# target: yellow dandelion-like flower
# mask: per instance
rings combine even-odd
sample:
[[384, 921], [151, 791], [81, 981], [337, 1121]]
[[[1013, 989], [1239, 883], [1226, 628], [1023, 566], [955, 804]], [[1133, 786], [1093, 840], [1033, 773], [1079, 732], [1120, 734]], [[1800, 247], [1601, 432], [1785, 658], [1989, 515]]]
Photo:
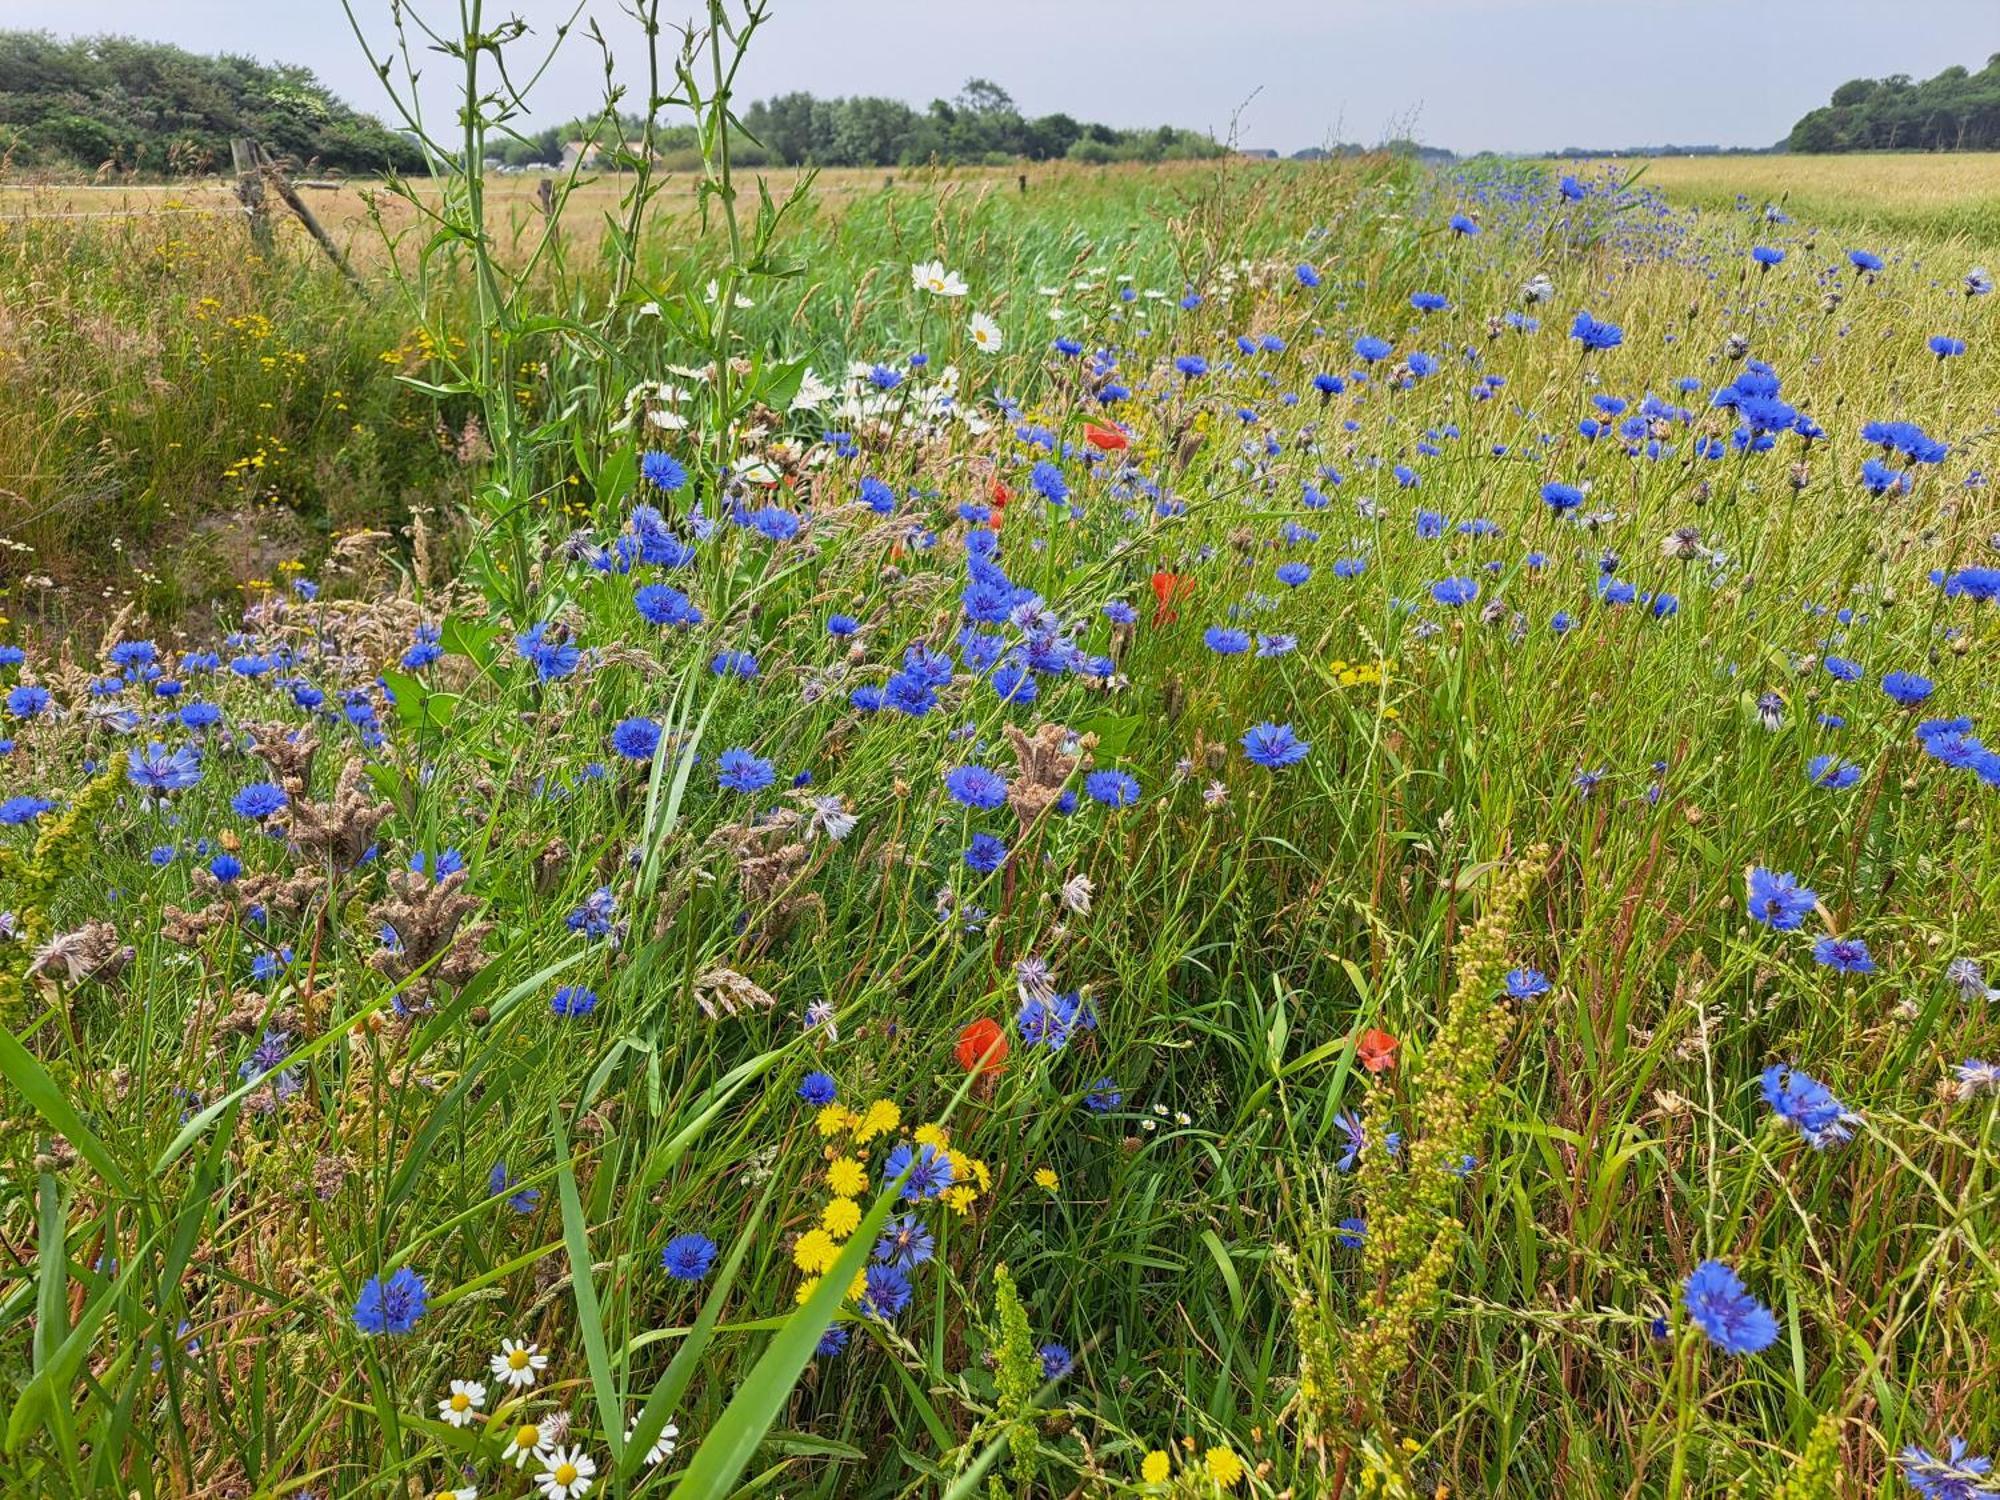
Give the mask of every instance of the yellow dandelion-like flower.
[[1242, 1477], [1245, 1471], [1242, 1461], [1226, 1445], [1209, 1448], [1204, 1456], [1204, 1464], [1210, 1478], [1220, 1487], [1226, 1489], [1233, 1487]]
[[866, 1290], [865, 1272], [857, 1272], [849, 1286], [848, 1299], [859, 1303], [864, 1297]]
[[990, 1170], [983, 1159], [972, 1158], [969, 1163], [970, 1170], [980, 1192], [987, 1192], [991, 1190], [992, 1178]]
[[823, 1106], [814, 1118], [820, 1136], [830, 1138], [855, 1128], [859, 1121], [853, 1112], [836, 1103]]
[[817, 1276], [809, 1276], [801, 1282], [795, 1294], [795, 1303], [802, 1306], [808, 1301], [820, 1283], [821, 1277]]
[[828, 1186], [837, 1196], [850, 1198], [856, 1196], [864, 1190], [867, 1184], [867, 1173], [862, 1163], [851, 1157], [842, 1156], [830, 1163], [827, 1176]]
[[943, 1127], [935, 1124], [927, 1124], [918, 1128], [914, 1133], [914, 1139], [916, 1143], [930, 1146], [939, 1151], [947, 1151], [949, 1147], [948, 1137]]
[[897, 1105], [887, 1100], [877, 1100], [870, 1104], [853, 1129], [854, 1136], [857, 1142], [863, 1143], [896, 1130], [901, 1124], [901, 1113]]
[[1141, 1463], [1141, 1476], [1144, 1483], [1151, 1485], [1158, 1485], [1166, 1482], [1171, 1472], [1171, 1461], [1168, 1454], [1161, 1450], [1153, 1450], [1146, 1454]]
[[821, 1228], [835, 1240], [845, 1240], [861, 1222], [862, 1214], [857, 1202], [850, 1198], [841, 1197], [830, 1200], [821, 1214]]
[[1035, 1172], [1033, 1180], [1040, 1187], [1050, 1192], [1058, 1191], [1059, 1181], [1056, 1173], [1048, 1167], [1042, 1167]]
[[839, 1254], [839, 1246], [824, 1229], [815, 1228], [800, 1236], [794, 1245], [793, 1262], [800, 1270], [815, 1276], [829, 1270]]
[[968, 1215], [977, 1197], [976, 1191], [969, 1186], [960, 1185], [947, 1189], [941, 1196], [941, 1200], [948, 1209], [961, 1216]]

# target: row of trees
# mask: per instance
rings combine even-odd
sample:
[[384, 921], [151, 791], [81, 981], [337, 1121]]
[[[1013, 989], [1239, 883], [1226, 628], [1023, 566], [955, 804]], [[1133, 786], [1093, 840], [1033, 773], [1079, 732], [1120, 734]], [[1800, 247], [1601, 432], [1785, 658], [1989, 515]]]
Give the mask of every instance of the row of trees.
[[339, 101], [303, 66], [268, 67], [243, 57], [205, 57], [171, 46], [113, 36], [63, 41], [41, 32], [0, 31], [0, 158], [18, 166], [75, 167], [91, 171], [106, 167], [157, 174], [207, 172], [227, 163], [231, 136], [255, 137], [272, 150], [318, 169], [362, 173], [418, 169], [423, 159], [408, 140]]
[[[1031, 118], [1022, 114], [1006, 91], [987, 79], [970, 79], [955, 100], [934, 100], [924, 111], [898, 100], [868, 96], [825, 98], [798, 91], [753, 103], [743, 114], [743, 123], [759, 144], [736, 156], [741, 165], [830, 166], [899, 166], [928, 162], [989, 163], [1067, 159], [1094, 163], [1212, 157], [1225, 151], [1210, 135], [1169, 126], [1132, 130], [1079, 121], [1064, 112]], [[594, 122], [579, 119], [506, 144], [495, 155], [510, 166], [554, 165], [562, 160], [566, 144], [590, 139]], [[692, 127], [659, 131], [655, 146], [670, 163], [696, 149]], [[636, 140], [640, 127], [636, 120], [619, 121], [625, 140]], [[599, 148], [616, 144], [598, 130]]]
[[1978, 74], [1956, 65], [1923, 82], [1914, 82], [1906, 75], [1851, 80], [1834, 91], [1829, 105], [1811, 111], [1793, 127], [1787, 144], [1794, 152], [1817, 153], [1877, 150], [2000, 150], [2000, 53], [1995, 53]]

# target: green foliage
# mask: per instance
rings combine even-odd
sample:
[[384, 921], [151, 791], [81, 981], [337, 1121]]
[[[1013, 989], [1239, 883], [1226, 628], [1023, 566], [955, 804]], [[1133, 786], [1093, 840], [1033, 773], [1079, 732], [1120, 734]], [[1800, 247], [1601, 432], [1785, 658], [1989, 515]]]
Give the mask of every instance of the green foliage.
[[416, 170], [423, 160], [413, 143], [333, 97], [304, 65], [267, 66], [244, 57], [199, 55], [171, 45], [110, 36], [61, 40], [39, 32], [0, 31], [0, 142], [17, 166], [64, 166], [92, 172], [104, 167], [159, 176], [209, 173], [229, 166], [231, 137], [246, 136], [311, 171], [366, 173]]
[[1835, 88], [1829, 105], [1810, 111], [1795, 124], [1788, 139], [1789, 150], [1808, 154], [1863, 151], [1988, 151], [2000, 149], [2000, 53], [1995, 53], [1978, 74], [1956, 64], [1919, 83], [1902, 74], [1876, 79], [1854, 79]]

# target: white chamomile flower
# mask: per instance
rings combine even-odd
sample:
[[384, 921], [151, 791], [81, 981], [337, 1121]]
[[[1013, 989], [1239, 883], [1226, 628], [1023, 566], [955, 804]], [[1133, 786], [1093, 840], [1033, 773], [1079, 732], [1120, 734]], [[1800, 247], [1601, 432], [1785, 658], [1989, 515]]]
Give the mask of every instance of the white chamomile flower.
[[518, 1423], [511, 1431], [508, 1444], [503, 1452], [503, 1461], [512, 1461], [517, 1468], [524, 1468], [531, 1458], [543, 1458], [553, 1439], [543, 1424], [536, 1421]]
[[596, 1469], [595, 1462], [578, 1446], [553, 1449], [544, 1459], [544, 1469], [536, 1481], [547, 1500], [575, 1500], [589, 1492]]
[[477, 1382], [452, 1379], [449, 1383], [449, 1394], [437, 1403], [440, 1417], [455, 1428], [463, 1428], [473, 1421], [484, 1406], [486, 1398], [486, 1386]]
[[[720, 286], [717, 280], [711, 279], [705, 287], [704, 296], [705, 301], [712, 305], [718, 302], [720, 297]], [[754, 307], [754, 302], [738, 290], [732, 297], [733, 305], [739, 309], [749, 309]]]
[[456, 1488], [443, 1488], [429, 1493], [425, 1500], [477, 1500], [477, 1492], [475, 1486], [467, 1485]]
[[984, 352], [991, 354], [1000, 352], [1004, 345], [1004, 335], [997, 321], [985, 313], [976, 312], [971, 315], [968, 329], [974, 345]]
[[913, 287], [917, 290], [938, 296], [959, 297], [967, 295], [968, 287], [958, 273], [947, 270], [941, 259], [912, 265], [911, 276]]
[[539, 1353], [537, 1345], [510, 1339], [503, 1339], [500, 1351], [491, 1357], [489, 1365], [492, 1374], [511, 1389], [518, 1390], [529, 1388], [535, 1384], [539, 1374], [548, 1364], [547, 1356]]
[[791, 404], [791, 411], [811, 410], [821, 406], [835, 394], [834, 388], [822, 379], [808, 367], [802, 375], [798, 392]]
[[[678, 1425], [670, 1422], [665, 1425], [645, 1454], [647, 1464], [656, 1465], [665, 1461], [676, 1449], [679, 1432]], [[627, 1427], [626, 1439], [629, 1444], [636, 1430], [636, 1420]]]

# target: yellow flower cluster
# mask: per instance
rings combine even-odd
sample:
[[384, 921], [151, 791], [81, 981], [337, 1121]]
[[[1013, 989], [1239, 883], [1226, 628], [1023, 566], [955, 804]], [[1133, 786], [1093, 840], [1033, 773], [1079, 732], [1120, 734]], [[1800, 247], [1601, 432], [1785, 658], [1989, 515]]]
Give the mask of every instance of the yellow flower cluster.
[[1328, 664], [1329, 671], [1333, 674], [1336, 682], [1340, 687], [1373, 686], [1382, 684], [1397, 665], [1393, 659], [1384, 659], [1372, 662], [1349, 662], [1337, 659]]

